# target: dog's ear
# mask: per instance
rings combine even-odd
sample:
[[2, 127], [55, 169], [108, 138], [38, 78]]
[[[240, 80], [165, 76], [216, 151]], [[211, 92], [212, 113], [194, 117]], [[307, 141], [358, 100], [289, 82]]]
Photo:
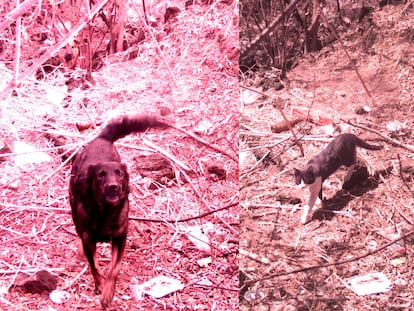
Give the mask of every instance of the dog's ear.
[[126, 164], [122, 163], [121, 162], [120, 167], [124, 175], [124, 180], [123, 182], [126, 189], [127, 193], [129, 193], [129, 176]]
[[93, 164], [89, 165], [87, 170], [87, 174], [86, 176], [88, 185], [90, 185], [92, 182], [93, 178], [96, 174], [96, 173], [99, 168], [98, 169], [98, 164]]
[[301, 183], [302, 179], [301, 175], [301, 171], [298, 169], [294, 168], [295, 183], [298, 185]]

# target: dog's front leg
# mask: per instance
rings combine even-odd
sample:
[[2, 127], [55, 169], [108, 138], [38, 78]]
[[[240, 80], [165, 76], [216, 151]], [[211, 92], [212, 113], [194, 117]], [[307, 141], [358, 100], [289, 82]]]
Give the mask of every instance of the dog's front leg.
[[107, 279], [104, 284], [102, 294], [100, 298], [101, 303], [104, 308], [108, 307], [111, 303], [113, 299], [115, 290], [115, 284], [120, 270], [121, 264], [121, 260], [125, 246], [126, 240], [126, 234], [119, 237], [112, 237], [112, 252], [111, 265], [111, 269], [108, 275]]
[[89, 238], [85, 232], [81, 238], [84, 253], [87, 258], [88, 262], [90, 266], [91, 272], [93, 276], [95, 284], [95, 288], [97, 292], [101, 293], [103, 288], [103, 284], [105, 279], [103, 275], [101, 274], [96, 258], [96, 243], [92, 242]]

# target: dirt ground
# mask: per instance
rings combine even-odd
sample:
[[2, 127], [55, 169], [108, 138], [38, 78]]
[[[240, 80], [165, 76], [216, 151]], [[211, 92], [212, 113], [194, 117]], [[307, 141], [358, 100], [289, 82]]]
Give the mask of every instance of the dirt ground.
[[[71, 153], [96, 136], [101, 127], [79, 131], [77, 125], [95, 123], [102, 124], [119, 115], [141, 112], [161, 113], [178, 126], [204, 140], [206, 144], [174, 129], [154, 130], [124, 138], [116, 143], [122, 158], [129, 168], [131, 183], [130, 206], [130, 227], [126, 248], [111, 310], [238, 310], [238, 134], [238, 2], [222, 1], [211, 3], [197, 2], [184, 6], [184, 1], [177, 1], [180, 11], [175, 20], [168, 25], [168, 32], [154, 25], [157, 41], [148, 34], [139, 44], [137, 58], [128, 60], [128, 51], [105, 59], [101, 69], [92, 73], [95, 84], [88, 87], [78, 86], [68, 92], [63, 88], [69, 77], [75, 79], [82, 75], [78, 70], [55, 70], [41, 81], [29, 78], [2, 99], [0, 137], [2, 142], [0, 201], [0, 310], [96, 310], [101, 309], [86, 260], [78, 255], [78, 243], [71, 217], [68, 199], [70, 163], [63, 162]], [[47, 292], [26, 293], [19, 280], [33, 275], [40, 270], [48, 270], [57, 279], [57, 290], [65, 293], [66, 297], [62, 303], [54, 303]], [[159, 275], [164, 275], [181, 282], [184, 288], [161, 298], [137, 294], [135, 287]], [[156, 154], [164, 159], [175, 177], [156, 180], [142, 175], [142, 160]], [[35, 163], [35, 153], [29, 153], [29, 163], [23, 166], [17, 164], [16, 142], [24, 142], [46, 153], [50, 158], [48, 162]], [[210, 248], [201, 247], [189, 238], [190, 226], [201, 227]], [[110, 244], [101, 244], [98, 250], [99, 262], [106, 272], [110, 259]], [[0, 71], [2, 83], [12, 78], [12, 67], [2, 66]]]
[[[373, 99], [368, 96], [338, 41], [311, 55], [305, 56], [287, 76], [289, 80], [282, 91], [267, 91], [273, 98], [260, 97], [242, 88], [240, 135], [240, 310], [413, 310], [414, 293], [413, 289], [414, 223], [414, 154], [412, 129], [414, 124], [414, 86], [413, 65], [414, 57], [412, 8], [404, 12], [405, 4], [376, 9], [372, 17], [372, 24], [364, 29], [354, 27], [342, 35], [342, 39]], [[308, 194], [306, 188], [294, 184], [293, 167], [302, 167], [311, 156], [317, 153], [335, 136], [345, 132], [352, 132], [372, 143], [383, 145], [385, 149], [378, 151], [362, 152], [359, 168], [353, 175], [350, 188], [341, 189], [341, 180], [346, 171], [341, 169], [324, 182], [323, 186], [325, 199], [308, 224], [302, 225], [300, 221], [303, 206]], [[372, 272], [382, 272], [392, 284], [388, 291], [369, 295], [356, 295], [348, 284], [349, 278], [365, 275]], [[290, 131], [283, 131], [284, 120], [281, 111], [291, 120], [298, 120], [293, 129], [304, 151], [303, 156]], [[265, 84], [263, 80], [251, 78], [240, 83], [255, 88]]]

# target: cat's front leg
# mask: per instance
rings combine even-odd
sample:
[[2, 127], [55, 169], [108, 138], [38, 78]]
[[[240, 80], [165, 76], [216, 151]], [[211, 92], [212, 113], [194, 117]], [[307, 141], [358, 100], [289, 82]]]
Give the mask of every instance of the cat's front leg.
[[322, 181], [320, 177], [318, 177], [313, 184], [312, 184], [308, 186], [310, 195], [309, 196], [308, 204], [306, 205], [305, 205], [301, 220], [302, 224], [306, 224], [310, 219], [310, 215], [313, 210], [314, 206], [322, 187]]
[[304, 209], [301, 219], [302, 224], [306, 224], [310, 219], [309, 220], [309, 215], [311, 208], [308, 204], [304, 206]]

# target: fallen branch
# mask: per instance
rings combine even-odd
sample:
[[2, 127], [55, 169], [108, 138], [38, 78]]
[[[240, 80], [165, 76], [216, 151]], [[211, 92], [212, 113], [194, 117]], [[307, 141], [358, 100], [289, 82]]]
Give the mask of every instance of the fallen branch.
[[371, 251], [369, 251], [361, 255], [351, 258], [340, 261], [332, 262], [324, 264], [311, 266], [289, 271], [282, 272], [268, 275], [252, 281], [252, 283], [269, 279], [276, 277], [282, 276], [304, 272], [332, 266], [336, 266], [356, 261], [374, 254], [396, 243], [401, 240], [406, 238], [413, 234], [414, 234], [414, 229], [408, 233], [398, 238], [391, 241], [391, 242], [387, 243], [380, 247]]
[[37, 4], [34, 2], [39, 2], [39, 0], [27, 0], [18, 6], [8, 13], [6, 15], [4, 18], [4, 21], [0, 23], [0, 32], [1, 32], [13, 23], [16, 22], [18, 18], [24, 14], [30, 9], [31, 9], [31, 6]]
[[158, 219], [153, 219], [143, 218], [131, 216], [129, 218], [130, 220], [139, 221], [149, 222], [162, 223], [171, 223], [186, 222], [197, 219], [202, 218], [215, 213], [228, 209], [239, 204], [239, 202], [235, 202], [227, 205], [223, 207], [200, 214], [196, 216], [192, 216], [187, 218], [177, 219], [168, 220]]

